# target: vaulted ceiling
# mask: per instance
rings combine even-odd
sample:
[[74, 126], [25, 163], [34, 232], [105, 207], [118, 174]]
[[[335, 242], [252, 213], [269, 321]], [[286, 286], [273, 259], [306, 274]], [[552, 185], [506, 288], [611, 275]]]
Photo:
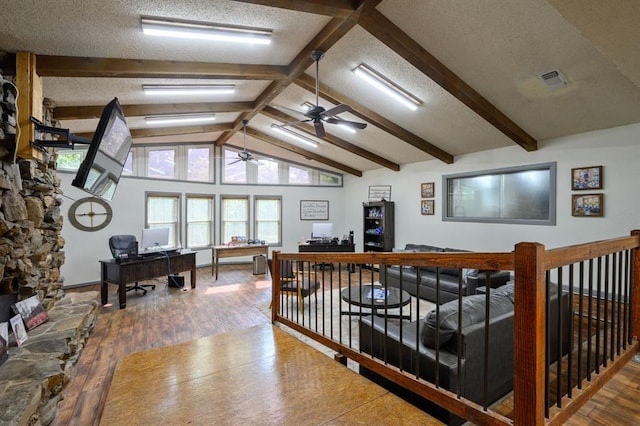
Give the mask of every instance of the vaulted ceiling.
[[[449, 164], [462, 154], [509, 146], [529, 151], [539, 149], [546, 139], [640, 122], [640, 30], [640, 3], [621, 0], [481, 0], [299, 0], [185, 1], [131, 0], [60, 0], [55, 2], [0, 0], [0, 48], [6, 65], [15, 51], [35, 52], [37, 73], [43, 77], [44, 96], [55, 101], [54, 116], [76, 135], [94, 131], [102, 107], [114, 97], [119, 97], [136, 143], [208, 142], [243, 146], [242, 120], [249, 120], [246, 145], [249, 150], [358, 176], [364, 171], [383, 167], [397, 171], [406, 163], [435, 159]], [[273, 29], [272, 43], [266, 47], [149, 37], [141, 33], [140, 17], [144, 15]], [[310, 54], [315, 48], [327, 52], [319, 64], [320, 105], [328, 109], [343, 102], [353, 109], [338, 117], [369, 124], [354, 135], [332, 124], [325, 124], [327, 135], [317, 148], [301, 148], [273, 131], [270, 125], [301, 119], [289, 110], [301, 111], [303, 102], [315, 104], [316, 68]], [[235, 94], [207, 98], [181, 99], [144, 97], [142, 84], [227, 82], [236, 86]], [[424, 102], [415, 112], [388, 99], [356, 77], [351, 70], [364, 62]], [[148, 128], [143, 117], [167, 113], [215, 111], [216, 124], [205, 126]], [[569, 84], [554, 90], [548, 88], [539, 75], [560, 69]], [[297, 131], [313, 135], [313, 126], [304, 123]]]

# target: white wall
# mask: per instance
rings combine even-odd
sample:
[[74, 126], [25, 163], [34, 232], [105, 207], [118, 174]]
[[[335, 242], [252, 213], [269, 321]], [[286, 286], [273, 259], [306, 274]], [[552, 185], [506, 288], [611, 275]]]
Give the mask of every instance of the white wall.
[[[206, 184], [127, 178], [122, 178], [111, 203], [114, 218], [107, 227], [99, 231], [85, 232], [76, 229], [68, 221], [68, 210], [73, 201], [90, 195], [70, 185], [75, 174], [59, 172], [61, 179], [61, 187], [66, 198], [60, 211], [65, 218], [62, 234], [66, 241], [65, 247], [66, 259], [62, 269], [65, 287], [98, 282], [100, 277], [98, 260], [111, 258], [108, 246], [109, 236], [117, 234], [133, 234], [139, 238], [145, 223], [145, 191], [199, 194], [216, 194], [215, 202], [216, 206], [215, 214], [219, 216], [220, 202], [220, 195], [281, 195], [283, 204], [283, 246], [273, 248], [285, 252], [296, 252], [298, 240], [310, 237], [313, 221], [300, 221], [300, 200], [329, 200], [329, 222], [333, 223], [334, 233], [338, 236], [348, 233], [344, 218], [344, 197], [342, 188], [271, 186], [249, 186]], [[198, 266], [211, 264], [211, 250], [198, 250], [196, 259]], [[215, 229], [216, 243], [220, 242], [220, 228]], [[250, 261], [250, 258], [234, 259], [228, 261]], [[183, 197], [182, 206], [184, 219], [185, 202]], [[184, 243], [184, 228], [182, 232]]]
[[[436, 160], [406, 165], [398, 172], [381, 169], [364, 173], [362, 178], [344, 176], [344, 188], [316, 188], [213, 185], [123, 178], [112, 203], [114, 218], [109, 226], [98, 232], [78, 232], [66, 219], [62, 234], [66, 241], [66, 260], [62, 269], [66, 286], [99, 282], [99, 259], [110, 258], [107, 241], [110, 235], [127, 233], [139, 236], [144, 224], [144, 191], [216, 194], [216, 215], [220, 206], [219, 194], [283, 195], [283, 246], [276, 249], [286, 252], [297, 252], [297, 241], [310, 235], [312, 221], [299, 221], [299, 200], [328, 200], [330, 204], [330, 217], [336, 236], [341, 236], [351, 230], [355, 232], [356, 250], [362, 251], [362, 202], [366, 201], [369, 185], [392, 185], [391, 200], [395, 202], [396, 216], [396, 247], [402, 247], [407, 243], [422, 243], [481, 251], [510, 251], [520, 241], [537, 241], [550, 248], [627, 235], [631, 229], [640, 229], [640, 199], [637, 195], [637, 187], [640, 182], [640, 124], [626, 126], [539, 142], [539, 151], [528, 152], [517, 146], [455, 157], [455, 164], [448, 165]], [[441, 221], [442, 197], [442, 175], [448, 174], [546, 162], [557, 161], [557, 220], [554, 226], [445, 222]], [[604, 193], [604, 217], [571, 217], [571, 168], [604, 165], [603, 175]], [[420, 185], [424, 182], [434, 182], [436, 190], [435, 216], [420, 215]], [[63, 191], [67, 197], [78, 199], [89, 195], [69, 185], [73, 174], [60, 173]], [[211, 264], [211, 250], [202, 250], [197, 255], [197, 265]], [[62, 207], [62, 213], [65, 217], [73, 200], [66, 200]], [[216, 239], [221, 233], [216, 228]]]
[[[391, 185], [391, 201], [395, 202], [396, 247], [403, 247], [407, 243], [420, 243], [480, 251], [512, 251], [516, 243], [524, 241], [539, 242], [550, 248], [628, 235], [631, 229], [640, 229], [640, 198], [637, 194], [640, 181], [640, 124], [626, 126], [540, 142], [538, 151], [528, 152], [518, 146], [488, 151], [456, 157], [454, 164], [448, 165], [436, 160], [406, 165], [398, 172], [381, 169], [365, 173], [362, 178], [345, 177], [345, 193], [348, 200], [366, 200], [369, 185]], [[557, 161], [557, 219], [554, 226], [446, 222], [441, 219], [443, 203], [442, 176], [448, 174], [546, 162]], [[604, 217], [571, 217], [571, 194], [580, 192], [571, 191], [571, 168], [603, 165], [603, 190], [593, 191], [604, 193]], [[357, 249], [362, 250], [362, 203], [350, 201], [346, 204], [347, 227], [355, 230]], [[435, 182], [435, 216], [423, 216], [420, 212], [420, 184], [424, 182]]]

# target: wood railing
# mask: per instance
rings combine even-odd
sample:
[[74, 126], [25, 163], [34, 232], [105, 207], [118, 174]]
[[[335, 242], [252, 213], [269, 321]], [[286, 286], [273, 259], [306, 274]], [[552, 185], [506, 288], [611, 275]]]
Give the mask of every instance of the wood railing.
[[[336, 353], [336, 358], [353, 360], [360, 366], [457, 415], [478, 424], [511, 425], [562, 424], [618, 371], [638, 350], [638, 335], [640, 331], [640, 285], [636, 284], [640, 271], [640, 232], [636, 231], [627, 237], [549, 250], [537, 243], [519, 243], [511, 253], [273, 253], [272, 266], [273, 290], [272, 319], [318, 342]], [[400, 363], [388, 362], [387, 355], [377, 357], [362, 351], [358, 344], [358, 330], [340, 319], [344, 303], [339, 295], [351, 287], [360, 287], [378, 281], [378, 268], [393, 265], [440, 270], [446, 268], [513, 271], [515, 297], [513, 322], [513, 411], [505, 410], [485, 402], [466, 399], [460, 392], [446, 389], [435, 382], [426, 381]], [[280, 293], [282, 264], [286, 261], [297, 266], [295, 279], [302, 285], [318, 283], [318, 290], [303, 299], [304, 307], [300, 309], [298, 297]], [[572, 309], [568, 315], [557, 313], [557, 318], [551, 319], [549, 290], [554, 284], [568, 295]], [[570, 348], [549, 342], [550, 326], [561, 328], [568, 322], [571, 330]], [[420, 300], [411, 300], [412, 321], [427, 315]], [[401, 335], [410, 331], [404, 321], [395, 321]], [[337, 264], [337, 272], [320, 265]], [[491, 316], [487, 310], [485, 325], [489, 329]], [[557, 354], [549, 354], [551, 347], [559, 348]], [[488, 285], [486, 296], [488, 302], [492, 289]], [[489, 363], [485, 349], [485, 369]], [[435, 359], [441, 355], [438, 348]], [[457, 333], [461, 336], [460, 324]]]

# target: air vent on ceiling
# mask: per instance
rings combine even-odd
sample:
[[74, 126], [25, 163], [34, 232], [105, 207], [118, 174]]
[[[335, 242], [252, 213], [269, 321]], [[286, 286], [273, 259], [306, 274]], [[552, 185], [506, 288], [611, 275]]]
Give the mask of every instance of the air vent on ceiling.
[[549, 89], [557, 89], [568, 85], [568, 81], [562, 72], [558, 69], [541, 74], [540, 77]]

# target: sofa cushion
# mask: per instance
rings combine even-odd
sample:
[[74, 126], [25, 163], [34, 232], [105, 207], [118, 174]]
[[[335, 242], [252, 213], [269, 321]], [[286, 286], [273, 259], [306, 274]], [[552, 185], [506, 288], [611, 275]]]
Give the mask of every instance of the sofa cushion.
[[439, 247], [422, 244], [415, 244], [407, 243], [405, 246], [405, 252], [440, 252], [444, 251], [444, 249]]
[[[439, 311], [439, 327], [436, 323], [436, 310], [431, 311], [425, 318], [421, 333], [422, 343], [427, 347], [434, 348], [443, 346], [457, 333], [459, 316], [458, 313], [459, 300], [453, 300], [442, 305]], [[464, 328], [485, 321], [486, 295], [479, 295], [467, 296], [462, 298], [462, 306], [461, 327]], [[490, 292], [490, 319], [513, 311], [514, 307], [512, 299], [513, 295], [513, 286], [508, 286], [511, 288], [504, 288]]]

